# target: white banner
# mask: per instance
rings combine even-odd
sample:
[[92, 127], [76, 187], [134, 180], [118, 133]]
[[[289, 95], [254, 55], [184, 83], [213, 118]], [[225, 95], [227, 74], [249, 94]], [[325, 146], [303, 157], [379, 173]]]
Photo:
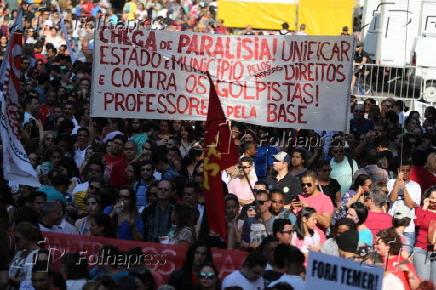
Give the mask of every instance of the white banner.
[[208, 107], [208, 78], [203, 72], [208, 71], [216, 80], [216, 89], [228, 119], [266, 126], [348, 131], [349, 95], [354, 47], [354, 37], [272, 36], [231, 36], [164, 31], [126, 30], [98, 28], [95, 35], [95, 43], [91, 108], [91, 116], [98, 117], [197, 120], [205, 120]]
[[21, 53], [23, 40], [21, 20], [22, 20], [22, 10], [20, 10], [14, 25], [9, 41], [6, 53], [0, 71], [0, 82], [3, 86], [3, 92], [0, 92], [0, 125], [1, 123], [0, 131], [3, 149], [3, 165], [4, 179], [16, 184], [33, 186], [39, 188], [40, 184], [36, 172], [31, 165], [24, 149], [18, 138], [21, 124], [17, 121], [20, 108], [18, 102], [18, 95], [20, 83]]
[[384, 269], [379, 266], [370, 265], [363, 263], [359, 263], [352, 260], [315, 252], [310, 252], [307, 270], [306, 281], [306, 289], [333, 289], [337, 290], [360, 289], [381, 290], [384, 276]]

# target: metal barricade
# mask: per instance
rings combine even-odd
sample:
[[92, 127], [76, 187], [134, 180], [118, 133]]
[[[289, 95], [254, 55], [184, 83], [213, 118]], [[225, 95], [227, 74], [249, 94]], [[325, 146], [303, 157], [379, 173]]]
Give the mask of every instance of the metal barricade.
[[401, 100], [421, 100], [429, 102], [436, 102], [436, 81], [433, 76], [436, 75], [436, 67], [425, 67], [407, 66], [400, 68], [389, 67], [373, 64], [366, 64], [364, 65], [354, 64], [354, 73], [356, 80], [351, 92], [359, 98], [374, 98], [376, 99], [392, 97]]

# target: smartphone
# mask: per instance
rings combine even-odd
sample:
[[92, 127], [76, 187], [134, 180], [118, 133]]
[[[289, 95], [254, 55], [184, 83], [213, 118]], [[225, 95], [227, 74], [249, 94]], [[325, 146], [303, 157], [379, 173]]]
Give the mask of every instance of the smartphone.
[[293, 201], [294, 202], [300, 202], [300, 200], [299, 195], [295, 195], [297, 196], [294, 196]]

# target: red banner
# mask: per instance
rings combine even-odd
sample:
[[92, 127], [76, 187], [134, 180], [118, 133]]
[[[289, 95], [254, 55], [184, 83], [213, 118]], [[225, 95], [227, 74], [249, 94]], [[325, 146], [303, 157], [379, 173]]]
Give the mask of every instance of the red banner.
[[[82, 253], [86, 258], [91, 269], [98, 264], [98, 252], [103, 245], [113, 245], [119, 248], [121, 252], [136, 247], [141, 247], [144, 256], [140, 258], [152, 272], [157, 284], [160, 285], [167, 283], [169, 276], [173, 271], [182, 267], [186, 252], [188, 247], [155, 243], [129, 241], [114, 239], [89, 236], [81, 236], [62, 234], [56, 233], [42, 232], [46, 239], [45, 246], [49, 251], [54, 264], [55, 269], [59, 266], [60, 260], [65, 253], [73, 252]], [[213, 248], [213, 254], [214, 262], [220, 272], [220, 278], [222, 279], [232, 272], [240, 267], [247, 254], [245, 252], [220, 249]], [[136, 257], [128, 257], [120, 263], [126, 268], [134, 268], [138, 262]]]

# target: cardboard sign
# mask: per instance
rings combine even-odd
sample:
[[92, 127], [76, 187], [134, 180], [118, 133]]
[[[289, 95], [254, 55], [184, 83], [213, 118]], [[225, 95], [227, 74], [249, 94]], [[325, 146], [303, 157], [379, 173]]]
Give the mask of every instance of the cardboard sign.
[[98, 117], [190, 120], [206, 120], [208, 106], [209, 86], [208, 79], [204, 72], [209, 71], [214, 79], [216, 90], [227, 118], [248, 123], [285, 128], [290, 127], [310, 129], [346, 131], [348, 126], [349, 98], [354, 47], [354, 37], [270, 36], [228, 36], [182, 32], [117, 29], [103, 27], [96, 30], [91, 107], [91, 116]]
[[337, 290], [356, 289], [381, 290], [383, 281], [384, 269], [381, 267], [374, 266], [356, 262], [351, 260], [320, 253], [310, 252], [307, 270], [307, 289], [333, 289]]

